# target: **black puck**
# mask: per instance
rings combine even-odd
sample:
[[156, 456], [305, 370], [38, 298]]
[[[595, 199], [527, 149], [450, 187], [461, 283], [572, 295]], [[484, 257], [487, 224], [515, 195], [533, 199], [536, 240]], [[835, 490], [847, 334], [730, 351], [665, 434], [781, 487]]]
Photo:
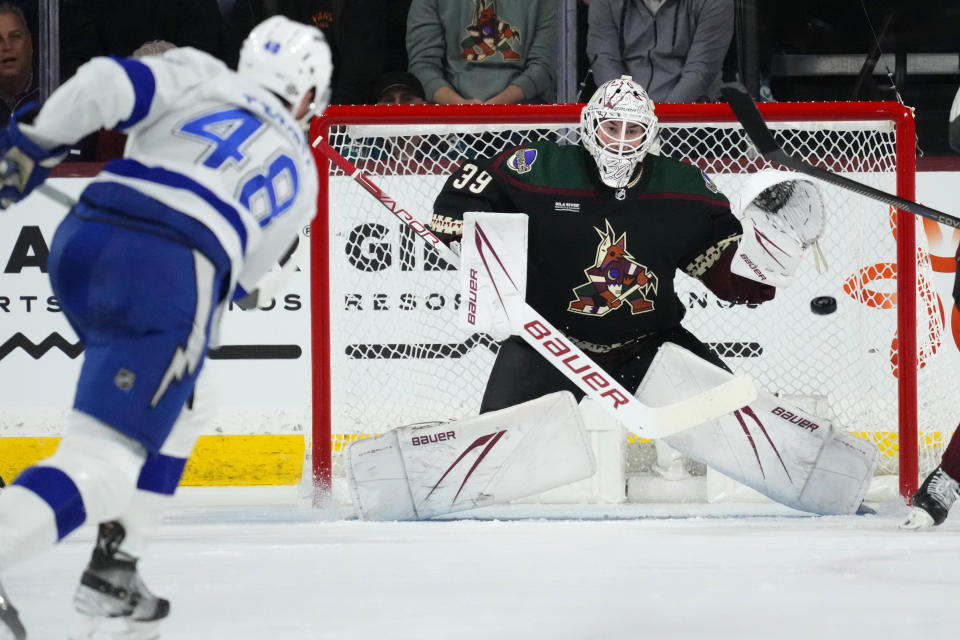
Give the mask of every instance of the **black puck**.
[[837, 308], [837, 302], [835, 298], [831, 296], [819, 296], [812, 299], [810, 303], [811, 310], [814, 314], [821, 315], [826, 315], [835, 312]]

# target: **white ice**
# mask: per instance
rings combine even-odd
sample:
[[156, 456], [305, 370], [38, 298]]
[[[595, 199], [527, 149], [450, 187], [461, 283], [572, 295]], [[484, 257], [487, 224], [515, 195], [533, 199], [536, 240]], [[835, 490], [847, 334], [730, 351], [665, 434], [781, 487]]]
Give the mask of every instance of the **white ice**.
[[[163, 629], [163, 640], [417, 639], [665, 639], [696, 638], [936, 639], [956, 636], [960, 590], [960, 516], [924, 534], [897, 530], [906, 508], [894, 503], [873, 516], [807, 517], [779, 507], [758, 505], [630, 506], [578, 509], [526, 506], [479, 513], [482, 519], [413, 523], [373, 523], [342, 519], [343, 509], [313, 509], [287, 492], [244, 489], [185, 489], [140, 566], [149, 587], [172, 600], [172, 614]], [[89, 554], [95, 530], [86, 526], [61, 545], [4, 575], [4, 583], [33, 639], [63, 639], [71, 619], [71, 593]]]

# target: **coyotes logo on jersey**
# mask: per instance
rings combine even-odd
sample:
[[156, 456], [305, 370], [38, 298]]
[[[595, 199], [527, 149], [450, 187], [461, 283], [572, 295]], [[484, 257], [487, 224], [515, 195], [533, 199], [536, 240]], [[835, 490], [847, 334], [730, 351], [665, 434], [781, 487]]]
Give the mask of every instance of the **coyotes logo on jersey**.
[[630, 312], [634, 315], [654, 310], [654, 303], [650, 298], [657, 293], [658, 277], [644, 266], [636, 262], [627, 250], [626, 233], [617, 237], [608, 220], [605, 231], [595, 228], [600, 237], [595, 264], [584, 270], [588, 282], [574, 289], [575, 299], [568, 304], [568, 311], [588, 315], [602, 316], [628, 302]]
[[504, 61], [519, 61], [521, 56], [518, 52], [520, 40], [520, 33], [497, 16], [496, 0], [475, 0], [476, 6], [474, 21], [465, 27], [468, 37], [460, 42], [463, 59], [472, 62], [480, 62], [498, 53], [502, 54]]

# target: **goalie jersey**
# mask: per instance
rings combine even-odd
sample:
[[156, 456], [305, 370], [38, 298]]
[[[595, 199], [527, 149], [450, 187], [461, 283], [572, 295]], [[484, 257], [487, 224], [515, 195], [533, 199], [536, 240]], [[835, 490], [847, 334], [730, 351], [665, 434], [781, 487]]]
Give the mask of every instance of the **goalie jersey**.
[[70, 144], [101, 127], [117, 129], [129, 134], [123, 159], [110, 161], [80, 197], [104, 211], [139, 211], [140, 219], [124, 218], [124, 224], [164, 234], [193, 247], [229, 271], [234, 297], [242, 297], [280, 259], [315, 212], [318, 186], [316, 168], [304, 134], [280, 100], [250, 80], [229, 70], [221, 61], [192, 48], [181, 48], [143, 59], [95, 58], [86, 64], [54, 94], [33, 124], [22, 127], [31, 137], [48, 147]]
[[743, 229], [730, 210], [729, 202], [699, 169], [664, 156], [647, 155], [633, 181], [626, 189], [613, 189], [601, 183], [592, 159], [582, 147], [545, 141], [507, 151], [495, 158], [468, 161], [449, 177], [435, 202], [431, 230], [448, 243], [459, 238], [465, 211], [523, 212], [529, 216], [527, 302], [581, 346], [600, 353], [649, 335], [677, 327], [686, 310], [674, 291], [674, 275], [677, 269], [703, 281], [719, 298], [736, 303], [758, 303], [773, 298], [774, 288], [731, 274], [729, 266]]

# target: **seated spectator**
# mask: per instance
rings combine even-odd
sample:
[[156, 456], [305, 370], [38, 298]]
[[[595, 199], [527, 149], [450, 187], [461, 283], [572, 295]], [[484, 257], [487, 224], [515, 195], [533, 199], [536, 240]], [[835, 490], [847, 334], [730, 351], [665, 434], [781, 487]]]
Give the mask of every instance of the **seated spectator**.
[[428, 100], [441, 104], [485, 103], [502, 104], [554, 102], [555, 92], [554, 53], [557, 43], [557, 0], [413, 0], [407, 19], [407, 47], [410, 71], [422, 82]]
[[421, 104], [426, 102], [424, 89], [415, 75], [405, 71], [396, 71], [382, 75], [375, 87], [373, 102], [377, 104]]
[[171, 42], [164, 40], [153, 40], [146, 42], [132, 52], [131, 57], [138, 58], [155, 55], [161, 55], [167, 51], [176, 48], [176, 45]]
[[590, 0], [588, 13], [587, 56], [591, 63], [593, 78], [597, 85], [627, 74], [643, 87], [654, 102], [692, 102], [717, 100], [723, 64], [734, 30], [734, 1], [728, 0]]
[[5, 125], [13, 113], [19, 108], [39, 99], [39, 87], [33, 72], [33, 47], [32, 38], [23, 12], [19, 7], [3, 1], [0, 5], [0, 100], [2, 100], [2, 119], [0, 125]]

